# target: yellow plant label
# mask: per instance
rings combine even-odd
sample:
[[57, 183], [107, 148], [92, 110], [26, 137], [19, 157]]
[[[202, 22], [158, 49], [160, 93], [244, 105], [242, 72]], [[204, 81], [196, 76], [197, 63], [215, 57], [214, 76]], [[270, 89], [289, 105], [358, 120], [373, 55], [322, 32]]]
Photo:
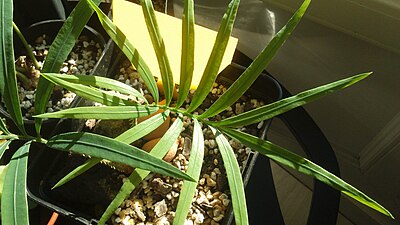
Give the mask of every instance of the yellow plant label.
[[[159, 77], [160, 72], [156, 57], [144, 18], [142, 10], [140, 5], [124, 0], [113, 0], [113, 21], [138, 51], [141, 56], [148, 65], [151, 71], [154, 75]], [[181, 55], [182, 20], [159, 12], [155, 12], [160, 31], [164, 41], [168, 57], [170, 62], [174, 80], [175, 83], [179, 83]], [[213, 47], [217, 32], [197, 25], [195, 27], [195, 61], [193, 78], [192, 83], [192, 88], [195, 89], [199, 83], [205, 67], [207, 63]], [[227, 48], [219, 71], [221, 71], [230, 64], [238, 41], [235, 37], [230, 37]]]

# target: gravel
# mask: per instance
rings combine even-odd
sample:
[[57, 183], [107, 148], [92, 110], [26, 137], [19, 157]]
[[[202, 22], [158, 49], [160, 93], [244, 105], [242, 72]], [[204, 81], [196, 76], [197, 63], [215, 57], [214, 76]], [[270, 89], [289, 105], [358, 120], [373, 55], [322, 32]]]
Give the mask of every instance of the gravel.
[[[75, 46], [60, 70], [60, 73], [65, 74], [80, 74], [89, 75], [102, 54], [102, 49], [99, 43], [97, 43], [86, 36], [82, 35], [76, 42]], [[16, 61], [16, 68], [19, 74], [18, 77], [18, 88], [20, 99], [20, 105], [24, 115], [25, 119], [32, 119], [32, 114], [34, 111], [34, 106], [36, 89], [40, 73], [41, 68], [36, 68], [30, 58], [25, 55], [21, 55]], [[75, 94], [59, 87], [54, 87], [52, 99], [48, 102], [46, 111], [51, 112], [58, 111], [69, 107], [75, 96]], [[39, 62], [39, 66], [42, 67], [44, 61], [48, 53], [50, 47], [50, 43], [47, 39], [45, 33], [44, 35], [37, 37], [33, 46], [32, 45], [33, 53]], [[29, 82], [24, 82], [21, 78], [21, 73], [27, 78]]]
[[[167, 225], [172, 224], [183, 181], [170, 177], [154, 174], [150, 174], [132, 194], [123, 203], [116, 211], [111, 220], [111, 224], [125, 225], [129, 224], [152, 225]], [[185, 224], [211, 224], [216, 225], [222, 223], [230, 207], [230, 197], [228, 184], [222, 159], [212, 132], [207, 126], [203, 126], [205, 153], [201, 174], [193, 201]], [[178, 144], [177, 153], [170, 163], [185, 172], [188, 166], [191, 146], [191, 137], [193, 129], [192, 121], [188, 118], [184, 117], [184, 127], [183, 131], [178, 139]], [[128, 61], [124, 61], [115, 78], [122, 82], [130, 84], [146, 95], [146, 98], [151, 99], [148, 91], [137, 73], [132, 67]], [[220, 120], [255, 108], [264, 105], [263, 102], [248, 96], [244, 96], [233, 105], [221, 113], [210, 120]], [[227, 88], [223, 85], [215, 83], [211, 92], [208, 96], [206, 100], [194, 113], [200, 114], [206, 110]], [[228, 138], [229, 142], [233, 149], [238, 160], [240, 167], [245, 165], [251, 150], [235, 140]], [[242, 128], [243, 131], [256, 135], [263, 126], [262, 122], [248, 127]], [[195, 91], [191, 91], [182, 108], [187, 108]], [[140, 148], [146, 141], [140, 140], [133, 144]], [[175, 114], [171, 113], [172, 121], [176, 118]]]

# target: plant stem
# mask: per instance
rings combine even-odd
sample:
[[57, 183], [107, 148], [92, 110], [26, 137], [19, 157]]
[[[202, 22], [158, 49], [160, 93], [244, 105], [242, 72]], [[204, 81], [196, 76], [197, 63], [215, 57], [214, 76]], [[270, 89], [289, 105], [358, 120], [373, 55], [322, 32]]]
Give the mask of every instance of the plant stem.
[[34, 55], [33, 54], [31, 47], [29, 45], [23, 35], [20, 31], [16, 24], [13, 21], [13, 27], [14, 31], [15, 31], [22, 42], [27, 52], [27, 54], [32, 60], [37, 70], [38, 69], [39, 71], [40, 67], [39, 64]]
[[18, 71], [16, 71], [16, 74], [18, 79], [22, 84], [25, 87], [23, 88], [29, 89], [29, 88], [31, 85], [31, 80], [26, 76], [22, 73]]

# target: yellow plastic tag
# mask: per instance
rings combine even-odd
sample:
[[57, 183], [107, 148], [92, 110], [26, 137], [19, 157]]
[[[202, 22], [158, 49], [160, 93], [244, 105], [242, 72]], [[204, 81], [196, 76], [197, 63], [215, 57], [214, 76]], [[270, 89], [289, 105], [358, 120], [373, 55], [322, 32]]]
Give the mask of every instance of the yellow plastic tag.
[[[143, 13], [140, 5], [124, 0], [113, 0], [113, 21], [138, 51], [141, 56], [149, 66], [151, 71], [154, 75], [159, 77], [160, 72], [156, 57], [144, 19]], [[170, 62], [175, 84], [179, 82], [180, 70], [181, 52], [182, 20], [162, 13], [156, 12], [156, 16], [160, 31], [165, 43], [167, 54]], [[213, 47], [217, 32], [197, 25], [195, 27], [195, 60], [194, 73], [192, 83], [192, 88], [195, 89], [198, 85]], [[236, 38], [230, 37], [228, 44], [220, 69], [220, 72], [230, 64], [238, 41]]]

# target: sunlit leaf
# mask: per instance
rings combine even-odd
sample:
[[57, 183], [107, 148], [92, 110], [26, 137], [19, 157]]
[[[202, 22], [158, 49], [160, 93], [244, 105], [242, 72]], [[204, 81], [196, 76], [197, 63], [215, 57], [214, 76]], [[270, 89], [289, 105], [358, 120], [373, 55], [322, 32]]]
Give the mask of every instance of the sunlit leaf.
[[18, 128], [21, 132], [25, 133], [25, 132], [22, 114], [20, 106], [19, 96], [17, 86], [17, 82], [14, 61], [13, 34], [13, 28], [12, 24], [13, 16], [13, 1], [9, 0], [4, 0], [0, 2], [0, 95], [12, 119]]
[[0, 142], [0, 159], [1, 159], [4, 153], [7, 149], [9, 145], [11, 142], [11, 140], [6, 141], [2, 140], [0, 140], [1, 141], [3, 142]]
[[[93, 11], [86, 1], [79, 1], [74, 9], [64, 23], [57, 35], [50, 48], [42, 69], [42, 73], [51, 73], [53, 72], [58, 73], [63, 63], [67, 58], [74, 46], [80, 34], [92, 15]], [[46, 110], [46, 106], [53, 90], [53, 84], [42, 77], [40, 77], [35, 98], [35, 114], [43, 114]], [[42, 118], [35, 118], [36, 133], [40, 133]], [[93, 4], [97, 5], [100, 4], [101, 0], [94, 0]]]
[[[126, 144], [129, 144], [143, 137], [161, 125], [166, 119], [170, 111], [166, 111], [166, 112], [158, 114], [138, 124], [115, 138], [115, 140], [120, 141]], [[94, 166], [102, 160], [97, 158], [90, 158], [83, 164], [76, 168], [61, 179], [53, 188], [56, 188], [66, 183], [88, 170]]]
[[178, 98], [176, 106], [178, 108], [183, 104], [188, 94], [190, 88], [193, 75], [194, 65], [194, 49], [195, 45], [194, 24], [194, 4], [193, 0], [184, 0], [184, 9], [182, 17], [182, 47], [180, 75], [179, 92]]
[[[67, 88], [74, 85], [63, 86], [63, 84], [60, 80], [68, 82], [74, 84], [78, 84], [106, 89], [116, 91], [120, 93], [135, 97], [147, 103], [147, 101], [141, 93], [131, 86], [116, 80], [104, 77], [98, 76], [76, 75], [54, 74], [50, 74], [45, 74], [46, 78], [54, 83], [63, 87]], [[53, 79], [57, 77], [59, 79]], [[80, 88], [73, 88], [76, 89]]]
[[0, 131], [4, 133], [5, 134], [10, 134], [10, 132], [9, 132], [5, 123], [4, 119], [0, 117]]
[[393, 218], [390, 212], [374, 200], [333, 174], [310, 161], [298, 155], [272, 143], [239, 131], [227, 128], [220, 128], [221, 131], [251, 148], [272, 159], [277, 162], [303, 173], [312, 176], [320, 181], [329, 185], [356, 200], [392, 218]]
[[198, 118], [205, 118], [213, 116], [221, 112], [238, 100], [249, 88], [259, 75], [266, 67], [275, 55], [276, 53], [285, 42], [301, 19], [309, 5], [311, 0], [305, 0], [297, 11], [288, 22], [275, 36], [264, 49], [256, 58], [252, 63], [243, 73], [229, 88], [221, 97], [219, 97], [209, 109]]
[[[193, 178], [198, 181], [200, 175], [204, 157], [204, 137], [202, 131], [202, 127], [195, 118], [194, 122], [194, 126], [192, 146], [190, 153], [189, 163], [188, 165], [187, 174]], [[184, 224], [188, 214], [197, 186], [197, 182], [184, 181], [181, 190], [179, 199], [176, 210], [176, 213], [173, 224], [177, 225], [180, 224]]]
[[80, 107], [62, 110], [56, 112], [43, 114], [35, 116], [41, 118], [63, 118], [86, 119], [94, 119], [113, 120], [128, 119], [132, 119], [149, 115], [156, 112], [158, 110], [158, 106], [103, 106], [97, 107], [93, 106], [91, 107]]
[[164, 92], [167, 107], [169, 105], [172, 99], [174, 87], [174, 84], [172, 72], [166, 51], [164, 42], [159, 29], [154, 10], [151, 0], [140, 0], [144, 17], [152, 43], [157, 59], [159, 66]]
[[221, 154], [226, 172], [232, 201], [232, 205], [236, 224], [249, 224], [248, 219], [246, 201], [243, 182], [240, 169], [238, 164], [237, 159], [229, 142], [224, 135], [214, 128], [210, 126], [210, 127], [213, 132]]
[[28, 212], [28, 207], [26, 191], [27, 168], [28, 160], [28, 154], [31, 142], [28, 142], [16, 151], [12, 157], [7, 170], [4, 180], [1, 202], [1, 210], [2, 224], [29, 225]]
[[120, 142], [110, 138], [95, 134], [90, 133], [73, 132], [57, 135], [48, 140], [47, 145], [48, 147], [63, 151], [71, 151], [77, 153], [89, 155], [93, 157], [110, 160], [110, 161], [124, 164], [143, 169], [152, 171], [160, 174], [189, 180], [193, 180], [192, 178], [177, 168], [167, 163], [158, 157], [153, 156], [146, 152], [133, 146]]
[[316, 100], [326, 95], [345, 88], [350, 86], [356, 83], [369, 76], [372, 73], [365, 73], [344, 79], [325, 85], [302, 92], [294, 96], [283, 99], [238, 115], [224, 119], [225, 120], [214, 122], [209, 122], [214, 126], [230, 126], [234, 127], [243, 126], [260, 122], [261, 121], [273, 118], [275, 116], [279, 115], [292, 109], [306, 104]]
[[[126, 197], [130, 195], [131, 193], [150, 172], [146, 170], [140, 169], [135, 169], [133, 172], [123, 184], [120, 190], [116, 196], [110, 204], [100, 219], [97, 225], [104, 225], [110, 217], [114, 214], [115, 210], [119, 207]], [[153, 156], [161, 159], [165, 156], [171, 147], [175, 143], [181, 132], [183, 127], [183, 123], [182, 118], [177, 118], [175, 121], [164, 135], [151, 151], [150, 154]]]
[[123, 106], [130, 105], [137, 105], [137, 103], [133, 101], [122, 99], [122, 96], [115, 92], [111, 92], [99, 89], [81, 84], [76, 84], [68, 82], [50, 74], [43, 74], [41, 76], [55, 84], [62, 86], [70, 91], [75, 93], [79, 96], [88, 100], [100, 103], [107, 106], [115, 106], [119, 105]]
[[141, 58], [139, 53], [133, 46], [126, 38], [125, 36], [115, 24], [113, 24], [111, 20], [102, 12], [98, 6], [94, 4], [92, 0], [86, 0], [95, 11], [103, 27], [107, 33], [110, 37], [127, 57], [136, 69], [146, 85], [150, 92], [153, 96], [156, 102], [158, 102], [159, 96], [157, 85], [153, 76], [149, 68], [142, 58]]
[[190, 105], [187, 111], [190, 112], [194, 111], [197, 107], [201, 105], [211, 89], [213, 84], [215, 81], [227, 46], [233, 27], [240, 0], [232, 0], [224, 16], [222, 21], [209, 59], [203, 74], [202, 78], [194, 95]]

